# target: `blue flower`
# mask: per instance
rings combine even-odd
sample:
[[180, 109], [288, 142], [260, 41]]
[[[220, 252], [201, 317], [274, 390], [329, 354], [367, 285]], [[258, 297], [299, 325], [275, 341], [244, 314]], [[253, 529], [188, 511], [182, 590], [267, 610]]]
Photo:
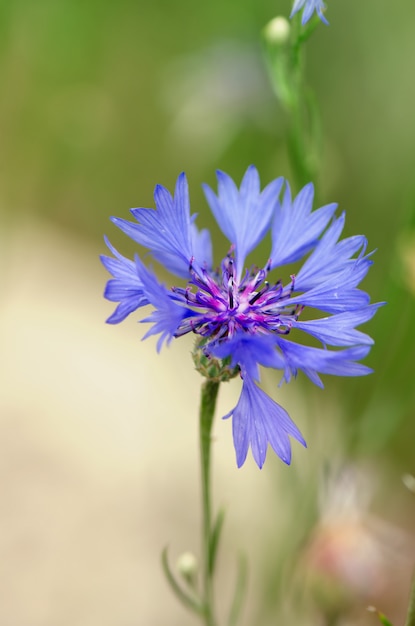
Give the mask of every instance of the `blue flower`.
[[290, 16], [291, 18], [299, 11], [303, 8], [302, 20], [302, 24], [305, 25], [310, 19], [315, 10], [321, 21], [328, 25], [328, 21], [324, 16], [323, 11], [325, 8], [325, 4], [323, 0], [295, 0], [292, 11]]
[[[228, 359], [233, 370], [240, 373], [243, 383], [240, 401], [226, 417], [232, 417], [234, 442], [238, 467], [244, 463], [249, 447], [259, 468], [264, 464], [268, 443], [286, 464], [291, 460], [291, 437], [306, 446], [302, 435], [285, 410], [260, 389], [260, 366], [282, 370], [282, 380], [288, 382], [301, 370], [318, 386], [323, 387], [320, 375], [357, 376], [369, 374], [372, 370], [358, 362], [367, 355], [373, 342], [370, 337], [355, 328], [371, 319], [381, 304], [370, 304], [369, 296], [357, 287], [372, 264], [365, 237], [357, 236], [340, 239], [345, 219], [344, 214], [335, 218], [336, 204], [330, 204], [313, 211], [313, 184], [308, 184], [293, 200], [288, 182], [281, 200], [284, 179], [278, 178], [261, 190], [258, 172], [252, 165], [246, 172], [239, 189], [228, 175], [218, 171], [218, 193], [204, 185], [205, 196], [220, 228], [230, 243], [230, 249], [218, 268], [213, 265], [210, 235], [207, 230], [199, 231], [191, 214], [187, 182], [184, 174], [179, 175], [174, 196], [161, 186], [155, 188], [156, 210], [141, 208], [131, 210], [136, 222], [113, 218], [113, 222], [137, 243], [146, 247], [154, 258], [183, 282], [168, 290], [136, 255], [134, 262], [122, 256], [106, 241], [114, 257], [102, 256], [102, 262], [113, 277], [107, 283], [104, 296], [119, 304], [107, 322], [119, 323], [135, 310], [150, 304], [155, 310], [142, 321], [153, 324], [145, 336], [160, 335], [157, 346], [190, 332], [196, 334], [206, 359]], [[264, 267], [246, 268], [246, 257], [268, 233], [271, 237], [270, 256]], [[296, 275], [280, 270], [282, 266], [304, 260]], [[304, 340], [308, 336], [320, 341], [321, 347], [305, 345]], [[305, 319], [308, 308], [313, 310], [312, 319]]]

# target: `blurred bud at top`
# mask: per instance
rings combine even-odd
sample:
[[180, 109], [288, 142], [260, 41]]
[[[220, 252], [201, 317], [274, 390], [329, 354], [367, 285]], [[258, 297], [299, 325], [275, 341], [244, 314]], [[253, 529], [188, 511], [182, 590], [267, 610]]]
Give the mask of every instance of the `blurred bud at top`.
[[266, 24], [262, 31], [265, 57], [270, 78], [274, 93], [282, 106], [291, 111], [293, 101], [295, 98], [295, 90], [293, 86], [293, 80], [294, 74], [292, 65], [291, 42], [292, 29], [288, 21], [283, 17], [277, 16]]
[[299, 11], [303, 8], [303, 12], [301, 21], [304, 26], [310, 19], [315, 11], [322, 22], [327, 25], [329, 24], [327, 20], [324, 16], [323, 11], [325, 8], [325, 3], [321, 0], [295, 0], [292, 11], [290, 16], [291, 18]]
[[263, 32], [265, 38], [270, 44], [275, 45], [283, 45], [289, 40], [290, 34], [290, 25], [288, 21], [282, 16], [278, 16], [271, 20], [265, 27]]

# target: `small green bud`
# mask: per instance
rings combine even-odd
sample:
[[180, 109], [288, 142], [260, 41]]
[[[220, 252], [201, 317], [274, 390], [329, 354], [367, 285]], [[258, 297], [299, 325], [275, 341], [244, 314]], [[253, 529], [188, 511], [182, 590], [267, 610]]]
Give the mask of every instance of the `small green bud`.
[[176, 566], [179, 573], [189, 586], [194, 589], [196, 586], [198, 570], [198, 565], [196, 557], [190, 552], [185, 552], [181, 555], [180, 555], [177, 561]]
[[296, 74], [293, 65], [293, 54], [291, 38], [292, 34], [292, 29], [289, 23], [284, 17], [278, 16], [271, 20], [263, 29], [262, 34], [264, 45], [264, 51], [272, 84], [276, 95], [282, 105], [287, 111], [291, 111], [297, 97], [296, 88]]
[[224, 359], [209, 356], [204, 352], [203, 347], [206, 343], [206, 339], [202, 338], [197, 340], [192, 355], [196, 370], [204, 376], [213, 382], [226, 382], [237, 376], [240, 371], [239, 366], [231, 367], [231, 356]]
[[288, 21], [282, 16], [278, 16], [271, 20], [265, 27], [263, 33], [265, 38], [269, 44], [278, 46], [283, 45], [289, 40], [290, 34], [290, 25]]

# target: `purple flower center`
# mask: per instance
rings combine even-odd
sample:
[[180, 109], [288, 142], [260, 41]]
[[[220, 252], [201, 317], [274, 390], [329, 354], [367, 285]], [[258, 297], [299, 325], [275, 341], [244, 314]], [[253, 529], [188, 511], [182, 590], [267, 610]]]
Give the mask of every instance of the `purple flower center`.
[[280, 280], [271, 285], [266, 279], [271, 267], [271, 260], [264, 269], [250, 268], [239, 282], [236, 275], [232, 250], [222, 262], [220, 271], [210, 272], [204, 268], [200, 269], [189, 267], [192, 278], [185, 289], [174, 287], [172, 291], [183, 299], [187, 306], [191, 306], [195, 315], [182, 321], [176, 333], [177, 337], [192, 331], [202, 336], [217, 340], [223, 338], [232, 338], [237, 331], [243, 331], [253, 334], [274, 332], [285, 335], [289, 333], [292, 326], [292, 319], [296, 320], [304, 307], [299, 305], [290, 305], [289, 300], [294, 287], [295, 276], [291, 275], [291, 283], [285, 288]]

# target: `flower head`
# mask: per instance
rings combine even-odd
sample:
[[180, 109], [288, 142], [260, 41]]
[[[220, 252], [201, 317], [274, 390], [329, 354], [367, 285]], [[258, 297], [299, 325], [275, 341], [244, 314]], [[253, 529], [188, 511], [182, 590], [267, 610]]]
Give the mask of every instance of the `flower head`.
[[324, 16], [323, 11], [325, 8], [325, 4], [323, 0], [295, 0], [291, 14], [291, 18], [299, 11], [303, 8], [302, 20], [302, 24], [305, 25], [309, 21], [312, 16], [314, 11], [316, 12], [321, 21], [328, 25], [328, 21]]
[[[155, 310], [142, 321], [153, 324], [145, 336], [160, 335], [157, 347], [190, 332], [198, 336], [198, 348], [203, 351], [205, 376], [211, 358], [213, 364], [223, 359], [228, 363], [227, 378], [239, 373], [243, 381], [241, 396], [236, 406], [226, 417], [232, 416], [234, 442], [238, 467], [244, 463], [249, 447], [259, 467], [263, 465], [269, 443], [283, 462], [290, 463], [291, 453], [290, 436], [305, 446], [302, 435], [287, 413], [259, 387], [260, 377], [259, 365], [282, 370], [283, 379], [287, 382], [301, 370], [318, 386], [323, 386], [320, 375], [360, 376], [372, 372], [369, 368], [357, 362], [366, 356], [373, 342], [369, 336], [355, 329], [374, 315], [380, 304], [369, 304], [369, 296], [357, 288], [373, 261], [366, 254], [366, 239], [360, 235], [339, 240], [344, 224], [344, 216], [334, 217], [337, 205], [330, 204], [313, 211], [313, 186], [309, 183], [293, 200], [288, 183], [280, 200], [284, 179], [275, 179], [261, 191], [258, 171], [251, 165], [245, 174], [239, 189], [228, 175], [218, 171], [218, 193], [204, 185], [206, 198], [220, 228], [231, 244], [219, 267], [213, 265], [210, 235], [206, 230], [198, 231], [191, 213], [185, 174], [179, 175], [174, 196], [161, 186], [155, 188], [156, 210], [141, 208], [131, 210], [136, 223], [113, 217], [113, 222], [136, 242], [148, 248], [153, 257], [172, 273], [187, 282], [167, 289], [136, 255], [135, 262], [124, 258], [107, 242], [114, 257], [102, 256], [102, 263], [113, 276], [106, 285], [105, 298], [120, 303], [107, 322], [117, 323], [142, 306], [151, 304]], [[271, 236], [270, 256], [264, 267], [245, 268], [246, 256], [257, 246], [268, 232]], [[285, 276], [280, 267], [300, 260], [307, 257], [297, 275]], [[308, 335], [318, 340], [323, 347], [304, 346], [303, 339]], [[306, 320], [307, 309], [323, 312], [323, 316]], [[270, 278], [277, 271], [277, 281]]]

